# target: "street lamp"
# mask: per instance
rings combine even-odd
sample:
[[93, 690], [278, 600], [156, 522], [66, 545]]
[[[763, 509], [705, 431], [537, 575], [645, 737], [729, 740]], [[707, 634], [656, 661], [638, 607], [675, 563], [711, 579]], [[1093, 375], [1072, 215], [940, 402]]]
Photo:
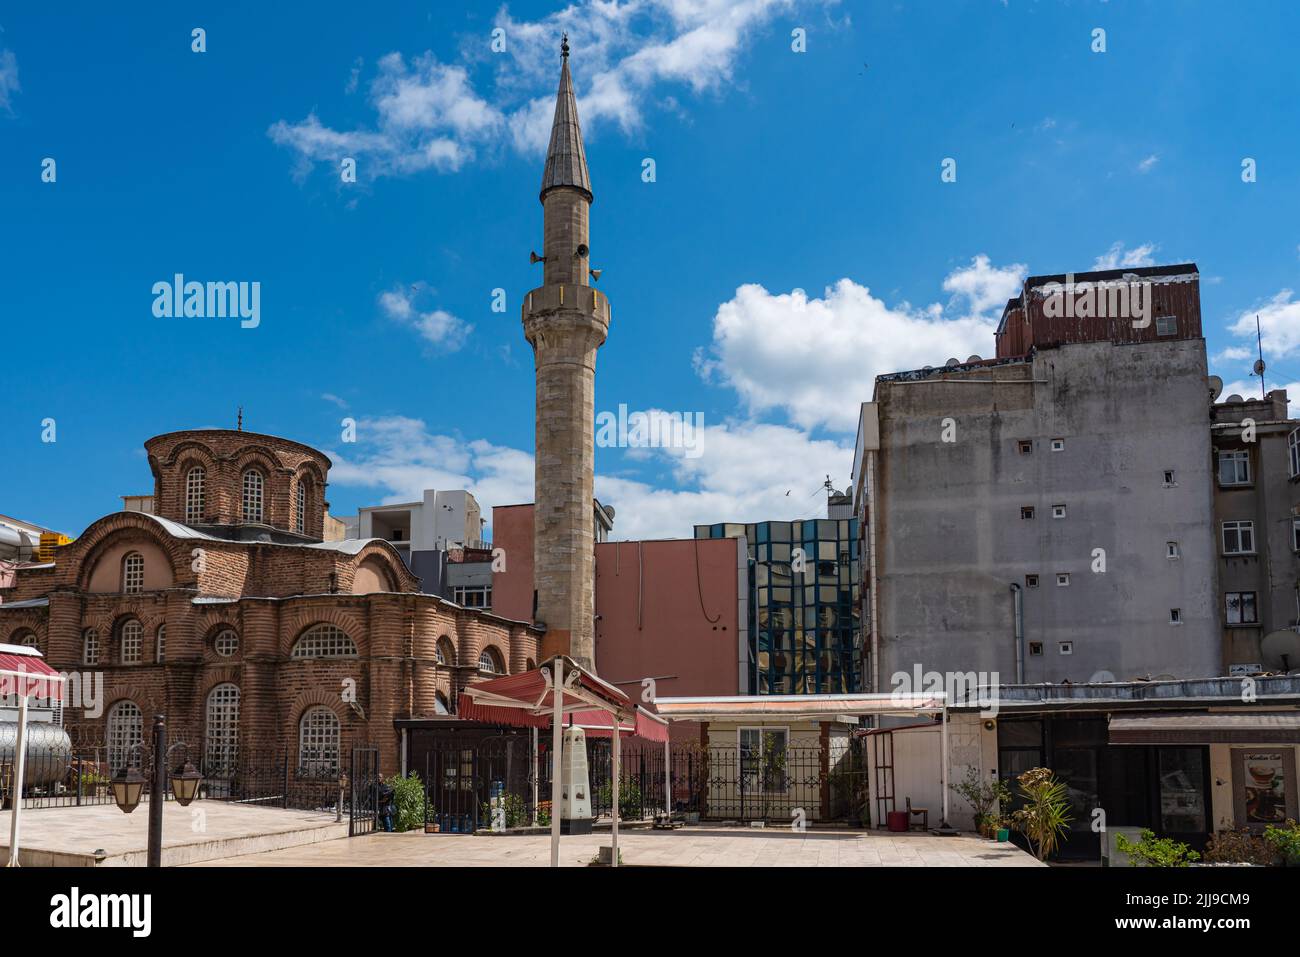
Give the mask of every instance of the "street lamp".
[[124, 812], [129, 814], [137, 807], [140, 801], [146, 780], [139, 770], [131, 765], [128, 751], [127, 766], [123, 768], [112, 778], [111, 785], [113, 796], [116, 804]]
[[[147, 867], [161, 867], [163, 803], [165, 799], [165, 783], [168, 779], [166, 768], [168, 754], [176, 747], [186, 747], [183, 742], [178, 742], [167, 748], [166, 743], [165, 715], [154, 715], [153, 736], [154, 765], [150, 788], [149, 827], [147, 850]], [[125, 767], [116, 774], [111, 782], [115, 802], [124, 813], [131, 813], [140, 802], [146, 778], [131, 763], [129, 750]], [[171, 789], [179, 805], [187, 807], [194, 799], [203, 776], [188, 759], [170, 775]], [[144, 746], [142, 741], [134, 745], [132, 749]]]

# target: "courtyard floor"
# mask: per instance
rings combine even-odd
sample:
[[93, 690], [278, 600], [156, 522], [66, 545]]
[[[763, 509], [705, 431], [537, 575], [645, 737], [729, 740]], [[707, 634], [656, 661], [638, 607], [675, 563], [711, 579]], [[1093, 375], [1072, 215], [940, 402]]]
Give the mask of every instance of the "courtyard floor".
[[[693, 827], [671, 831], [636, 829], [620, 832], [619, 842], [624, 866], [723, 867], [1034, 867], [1045, 866], [1010, 843], [999, 844], [970, 835], [943, 837], [920, 833], [810, 831], [802, 833], [771, 829]], [[419, 832], [400, 834], [374, 834], [210, 861], [195, 866], [547, 866], [550, 859], [550, 838], [546, 835], [493, 836], [426, 834]], [[561, 865], [586, 867], [610, 841], [608, 832], [561, 838]]]

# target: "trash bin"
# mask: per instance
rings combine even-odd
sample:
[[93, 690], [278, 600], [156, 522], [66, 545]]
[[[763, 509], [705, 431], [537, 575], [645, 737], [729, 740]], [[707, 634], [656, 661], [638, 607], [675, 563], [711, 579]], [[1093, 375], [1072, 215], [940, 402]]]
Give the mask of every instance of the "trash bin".
[[906, 811], [894, 811], [887, 814], [887, 829], [892, 832], [906, 832], [908, 829], [908, 815]]

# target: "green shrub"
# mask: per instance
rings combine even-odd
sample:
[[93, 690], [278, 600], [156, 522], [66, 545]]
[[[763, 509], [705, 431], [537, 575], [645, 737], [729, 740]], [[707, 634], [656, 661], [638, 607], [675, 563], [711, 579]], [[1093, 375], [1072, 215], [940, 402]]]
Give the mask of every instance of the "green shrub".
[[1288, 865], [1293, 866], [1300, 865], [1300, 824], [1293, 820], [1288, 819], [1284, 827], [1279, 827], [1272, 825], [1267, 826], [1264, 833], [1265, 840], [1274, 847]]
[[388, 784], [394, 791], [393, 801], [396, 811], [393, 824], [396, 831], [404, 831], [422, 828], [424, 823], [424, 786], [420, 778], [413, 772], [406, 777], [396, 776], [386, 779]]
[[1200, 859], [1199, 853], [1190, 849], [1187, 845], [1168, 838], [1157, 839], [1150, 829], [1142, 829], [1140, 842], [1133, 842], [1122, 834], [1116, 834], [1116, 843], [1119, 851], [1130, 856], [1133, 866], [1152, 867], [1187, 867], [1189, 863]]
[[[526, 804], [522, 796], [514, 793], [506, 793], [501, 796], [505, 812], [505, 825], [507, 829], [531, 825]], [[492, 811], [490, 801], [481, 803], [480, 812], [480, 827], [484, 829], [490, 829], [492, 825]]]
[[[638, 781], [634, 778], [628, 778], [620, 780], [619, 796], [620, 818], [627, 819], [639, 818], [642, 812], [641, 799], [641, 793]], [[597, 804], [601, 807], [612, 807], [612, 783], [601, 784], [597, 797]]]

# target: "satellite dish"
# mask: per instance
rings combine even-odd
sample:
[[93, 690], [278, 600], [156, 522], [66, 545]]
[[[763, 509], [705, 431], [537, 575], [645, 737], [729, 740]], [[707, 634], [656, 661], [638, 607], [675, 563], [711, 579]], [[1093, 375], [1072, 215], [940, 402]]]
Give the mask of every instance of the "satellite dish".
[[946, 361], [945, 366], [950, 368], [959, 365], [960, 363], [958, 359], [953, 356]]
[[1253, 374], [1262, 376], [1266, 367], [1263, 359], [1257, 359], [1253, 365]]
[[1287, 672], [1300, 669], [1300, 635], [1289, 628], [1270, 633], [1261, 642], [1260, 648], [1264, 666], [1270, 670]]
[[1101, 670], [1096, 672], [1088, 679], [1088, 683], [1092, 684], [1103, 683], [1110, 683], [1116, 681], [1115, 675], [1111, 671]]
[[973, 355], [967, 358], [967, 363], [972, 363], [982, 361], [980, 355]]
[[1232, 394], [1228, 396], [1226, 401], [1229, 403], [1239, 403], [1244, 401], [1243, 397], [1239, 394]]
[[1216, 375], [1212, 375], [1207, 380], [1209, 389], [1211, 394], [1211, 402], [1216, 401], [1222, 392], [1224, 385], [1222, 378]]

